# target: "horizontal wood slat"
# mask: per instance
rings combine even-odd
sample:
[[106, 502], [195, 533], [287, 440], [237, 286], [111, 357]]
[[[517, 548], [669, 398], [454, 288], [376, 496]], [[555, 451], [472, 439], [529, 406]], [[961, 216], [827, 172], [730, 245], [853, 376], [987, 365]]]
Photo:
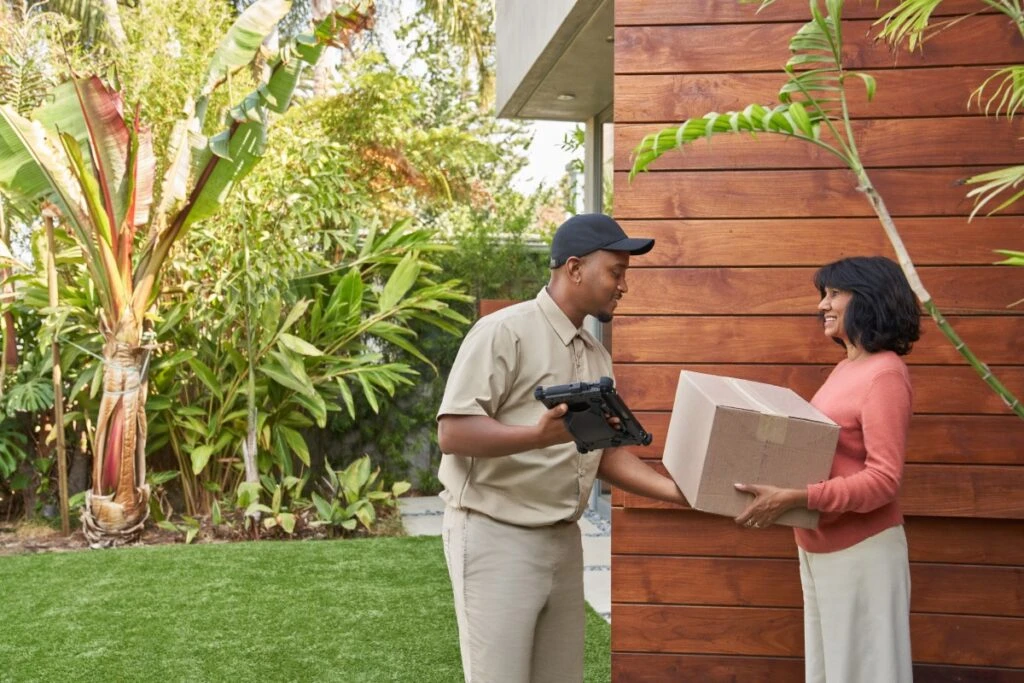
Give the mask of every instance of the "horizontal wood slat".
[[[844, 351], [822, 332], [815, 316], [746, 316], [619, 317], [615, 322], [613, 356], [617, 363], [646, 362], [744, 362], [767, 363], [837, 363]], [[1020, 343], [1024, 336], [1024, 315], [971, 317], [949, 316], [948, 320], [977, 357], [990, 364], [1009, 364], [1024, 361]], [[922, 337], [905, 359], [908, 364], [967, 364], [963, 358], [930, 318], [922, 319]]]
[[791, 609], [700, 607], [620, 604], [612, 603], [612, 651], [697, 653], [766, 656], [800, 656], [802, 652], [802, 616], [799, 610]]
[[[615, 173], [615, 214], [622, 218], [655, 218], [666, 216], [689, 218], [705, 218], [866, 217], [875, 215], [865, 195], [857, 189], [854, 177], [849, 170], [829, 170], [734, 171], [730, 172], [686, 172], [672, 171], [643, 174], [630, 184], [626, 182], [626, 173]], [[953, 168], [883, 169], [871, 171], [872, 181], [894, 218], [936, 215], [968, 215], [972, 209], [972, 201], [966, 198], [962, 183], [965, 178], [993, 169], [983, 167], [957, 167]], [[1024, 211], [1024, 198], [1010, 205], [1004, 213], [1013, 214]]]
[[[621, 27], [615, 30], [615, 74], [652, 73], [686, 73], [744, 71], [780, 71], [790, 57], [789, 42], [806, 21], [789, 23], [769, 23], [710, 25]], [[955, 30], [936, 32], [923, 51], [892, 50], [889, 44], [877, 38], [881, 27], [870, 20], [846, 20], [843, 25], [844, 47], [844, 66], [848, 69], [872, 70], [899, 67], [993, 64], [1015, 63], [1019, 58], [1024, 42], [1014, 24], [1001, 14], [970, 17], [962, 21]], [[988, 49], [979, 51], [978, 44], [982, 38]]]
[[[613, 568], [619, 555], [682, 555], [719, 557], [796, 558], [796, 548], [792, 531], [779, 526], [756, 531], [740, 528], [729, 518], [680, 509], [628, 509], [615, 506], [612, 510], [612, 538]], [[908, 517], [905, 521], [910, 560], [916, 562], [1020, 566], [1024, 564], [1024, 522], [1013, 520], [998, 520], [963, 518]]]
[[665, 654], [612, 652], [612, 680], [618, 683], [664, 683], [668, 681], [699, 681], [703, 683], [776, 683], [802, 680], [804, 673], [803, 659], [779, 658]]
[[[1018, 494], [1024, 490], [1024, 468], [1016, 467], [960, 465], [906, 464], [899, 498], [901, 510], [909, 516], [990, 518], [995, 519], [1024, 519], [1024, 498]], [[612, 493], [612, 505], [630, 508], [678, 508], [680, 507], [616, 489]], [[648, 459], [647, 464], [663, 475], [669, 476], [660, 461]]]
[[[911, 421], [906, 458], [909, 463], [926, 463], [1024, 466], [1024, 421], [1014, 415], [996, 416], [914, 415]], [[636, 453], [648, 459], [661, 459], [672, 413], [639, 411], [634, 416], [654, 438], [648, 447], [634, 449]]]
[[[1021, 155], [1019, 139], [1024, 133], [1024, 122], [1016, 120], [1009, 122], [1004, 118], [986, 118], [958, 116], [945, 118], [893, 119], [867, 119], [853, 121], [854, 138], [866, 168], [902, 166], [1012, 165], [1018, 162]], [[651, 168], [659, 171], [715, 169], [724, 170], [826, 168], [845, 167], [839, 159], [818, 146], [779, 135], [722, 134], [665, 154]], [[645, 136], [656, 133], [678, 122], [664, 122], [621, 125], [616, 128], [614, 164], [616, 170], [627, 171], [631, 169], [636, 149]]]
[[[619, 220], [628, 234], [655, 238], [656, 244], [652, 251], [631, 260], [630, 282], [642, 268], [672, 266], [810, 266], [815, 268], [840, 258], [857, 255], [884, 255], [894, 258], [895, 254], [876, 217], [865, 218], [765, 219]], [[1020, 240], [1021, 218], [1017, 216], [994, 216], [967, 221], [965, 217], [900, 218], [897, 226], [911, 256], [919, 267], [934, 265], [988, 265], [1001, 258], [993, 249], [1010, 248]], [[622, 302], [629, 305], [632, 293]]]
[[[616, 309], [616, 315], [734, 315], [738, 312], [759, 315], [816, 314], [820, 297], [812, 282], [817, 268], [678, 268], [636, 268], [627, 275], [629, 290]], [[1024, 293], [1024, 268], [1008, 266], [919, 267], [918, 274], [936, 303], [947, 316], [954, 313], [1012, 314], [1024, 320], [1024, 306], [1012, 306]], [[928, 329], [923, 337], [941, 333]], [[1018, 351], [1024, 349], [1023, 345], [1015, 345]]]
[[[698, 681], [702, 683], [772, 683], [793, 682], [803, 680], [804, 671], [802, 658], [738, 657], [690, 654], [622, 653], [612, 652], [612, 679], [618, 683], [664, 683], [668, 681]], [[920, 683], [1023, 683], [1024, 670], [1019, 669], [963, 667], [921, 664], [914, 664], [914, 679]]]
[[[803, 607], [798, 561], [784, 560], [623, 555], [615, 558], [615, 572], [612, 583], [611, 600], [616, 603], [644, 603], [747, 607]], [[1024, 568], [920, 563], [911, 563], [912, 611], [918, 613], [946, 613], [1012, 617], [1024, 617]]]
[[[724, 654], [755, 656], [799, 656], [803, 650], [801, 609], [791, 609], [699, 607], [613, 604], [612, 651]], [[911, 614], [911, 633], [915, 662], [983, 666], [995, 663], [1009, 667], [1024, 667], [1024, 648], [1020, 648], [1017, 636], [1024, 622], [1013, 618], [949, 615]]]
[[[832, 365], [775, 365], [719, 364], [697, 365], [621, 364], [616, 367], [617, 388], [633, 411], [671, 411], [680, 370], [684, 369], [769, 383], [789, 387], [809, 401], [831, 371]], [[1000, 398], [985, 385], [972, 368], [965, 366], [911, 366], [910, 370], [914, 393], [914, 413], [944, 413], [1010, 415], [1009, 411]], [[991, 368], [1010, 391], [1019, 397], [1024, 396], [1024, 366], [1000, 366]]]
[[[614, 80], [614, 120], [618, 123], [680, 121], [713, 111], [721, 113], [733, 110], [741, 110], [751, 103], [766, 105], [778, 103], [778, 91], [787, 81], [780, 67], [779, 73], [617, 75]], [[848, 90], [851, 114], [855, 118], [960, 116], [981, 113], [966, 108], [972, 91], [992, 73], [990, 68], [969, 66], [926, 69], [879, 70], [873, 72], [877, 82], [876, 96], [868, 103], [863, 88], [852, 85]]]
[[[806, 20], [810, 17], [808, 5], [798, 2], [777, 2], [760, 10], [757, 3], [724, 3], [719, 0], [688, 0], [684, 3], [677, 0], [616, 0], [614, 22], [618, 25], [701, 24]], [[845, 3], [843, 17], [847, 19], [880, 17], [898, 4], [895, 0], [882, 0], [878, 3], [862, 0]], [[933, 17], [954, 16], [977, 12], [991, 11], [981, 0], [945, 0], [936, 6]]]

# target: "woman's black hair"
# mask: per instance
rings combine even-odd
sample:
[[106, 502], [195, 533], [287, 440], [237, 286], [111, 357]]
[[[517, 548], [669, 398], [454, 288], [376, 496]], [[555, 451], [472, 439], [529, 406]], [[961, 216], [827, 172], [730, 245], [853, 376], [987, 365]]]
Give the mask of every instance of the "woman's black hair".
[[[815, 273], [814, 284], [823, 298], [826, 287], [851, 292], [852, 296], [844, 316], [844, 329], [850, 341], [870, 353], [882, 350], [890, 350], [900, 355], [909, 354], [913, 343], [920, 338], [920, 310], [917, 299], [899, 265], [885, 257], [850, 257], [823, 266]], [[837, 343], [844, 344], [841, 339], [836, 338]]]

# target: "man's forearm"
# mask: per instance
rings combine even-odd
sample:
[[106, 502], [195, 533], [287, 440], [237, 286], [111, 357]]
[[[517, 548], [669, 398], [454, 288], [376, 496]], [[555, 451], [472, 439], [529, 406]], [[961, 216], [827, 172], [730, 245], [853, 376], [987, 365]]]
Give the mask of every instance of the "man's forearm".
[[663, 501], [684, 504], [685, 499], [672, 479], [661, 474], [643, 462], [633, 453], [623, 448], [613, 448], [604, 450], [599, 468], [598, 474], [602, 479], [628, 492]]
[[568, 434], [560, 424], [542, 420], [540, 424], [521, 426], [504, 424], [488, 416], [476, 415], [444, 415], [438, 421], [438, 441], [442, 452], [465, 457], [488, 458], [500, 457], [546, 447], [567, 441]]

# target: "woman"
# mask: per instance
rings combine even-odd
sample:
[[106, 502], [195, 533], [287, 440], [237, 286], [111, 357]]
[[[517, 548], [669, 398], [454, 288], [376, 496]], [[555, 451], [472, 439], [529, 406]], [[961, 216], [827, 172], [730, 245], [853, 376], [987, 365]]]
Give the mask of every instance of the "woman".
[[919, 306], [899, 265], [884, 257], [853, 257], [826, 265], [815, 274], [814, 283], [822, 297], [818, 309], [825, 334], [844, 347], [846, 353], [810, 402], [841, 427], [829, 480], [798, 489], [783, 489], [771, 486], [737, 484], [737, 488], [755, 497], [735, 522], [754, 528], [769, 526], [787, 509], [803, 507], [820, 512], [818, 529], [795, 529], [804, 599], [805, 670], [807, 683], [904, 683], [912, 680], [909, 622], [910, 581], [907, 546], [897, 499], [902, 476], [912, 394], [908, 370], [901, 358], [919, 337]]

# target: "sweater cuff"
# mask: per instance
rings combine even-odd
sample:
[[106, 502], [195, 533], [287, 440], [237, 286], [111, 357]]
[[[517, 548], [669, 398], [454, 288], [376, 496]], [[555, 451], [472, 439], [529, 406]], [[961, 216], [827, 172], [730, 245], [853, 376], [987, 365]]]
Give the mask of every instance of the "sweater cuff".
[[807, 508], [810, 510], [819, 510], [820, 499], [824, 488], [824, 482], [813, 484], [809, 484], [807, 487]]

